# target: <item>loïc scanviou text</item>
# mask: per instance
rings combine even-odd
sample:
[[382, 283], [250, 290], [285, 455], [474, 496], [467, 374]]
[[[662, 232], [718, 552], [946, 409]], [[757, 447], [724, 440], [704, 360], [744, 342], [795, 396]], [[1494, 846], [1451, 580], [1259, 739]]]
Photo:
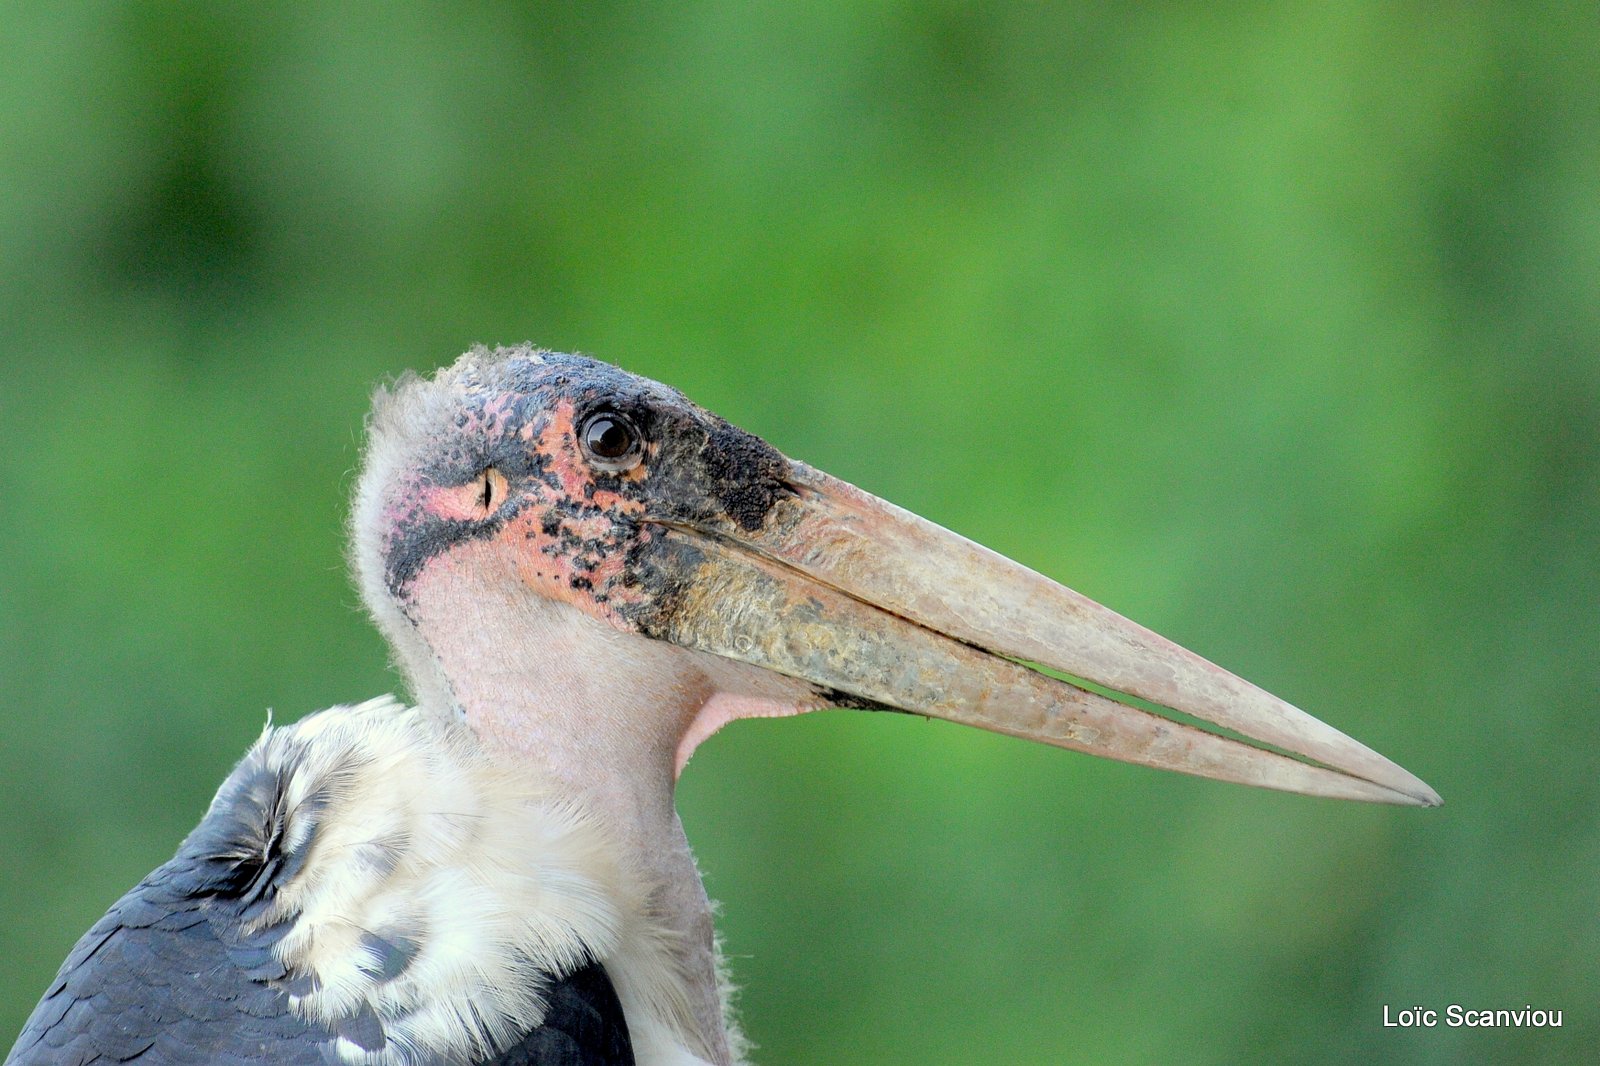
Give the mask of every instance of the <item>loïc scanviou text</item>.
[[1441, 1010], [1416, 1005], [1400, 1008], [1384, 1004], [1382, 1025], [1387, 1028], [1433, 1028], [1442, 1024], [1450, 1028], [1471, 1027], [1557, 1028], [1563, 1026], [1563, 1010], [1535, 1008], [1530, 1004], [1517, 1008], [1473, 1008], [1453, 1003]]

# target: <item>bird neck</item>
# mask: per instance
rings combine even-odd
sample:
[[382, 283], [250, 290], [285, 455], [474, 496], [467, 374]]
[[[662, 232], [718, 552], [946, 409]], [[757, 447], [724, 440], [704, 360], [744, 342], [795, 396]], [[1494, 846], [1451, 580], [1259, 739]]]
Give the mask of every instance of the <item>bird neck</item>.
[[711, 908], [674, 805], [677, 748], [699, 709], [716, 694], [716, 682], [698, 669], [692, 652], [614, 630], [571, 608], [513, 589], [486, 596], [461, 596], [439, 594], [419, 597], [409, 615], [423, 641], [395, 641], [401, 662], [423, 706], [444, 709], [466, 720], [493, 757], [542, 779], [562, 797], [569, 797], [605, 830], [627, 873], [648, 889], [647, 914], [641, 916], [670, 944], [691, 1032], [682, 1034], [690, 1050], [718, 1065], [733, 1062], [725, 1019]]

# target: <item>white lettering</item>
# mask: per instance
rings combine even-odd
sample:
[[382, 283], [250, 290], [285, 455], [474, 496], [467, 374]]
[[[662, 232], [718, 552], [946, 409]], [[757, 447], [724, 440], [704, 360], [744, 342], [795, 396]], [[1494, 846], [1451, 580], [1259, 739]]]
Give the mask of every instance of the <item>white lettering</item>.
[[1485, 1028], [1490, 1027], [1563, 1027], [1563, 1010], [1555, 1010], [1535, 1009], [1529, 1003], [1520, 1009], [1471, 1009], [1458, 1004], [1450, 1004], [1445, 1011], [1446, 1024], [1451, 1027]]
[[1383, 1026], [1388, 1027], [1433, 1027], [1437, 1025], [1437, 1012], [1417, 1005], [1407, 1008], [1403, 1008], [1392, 1014], [1389, 1005], [1385, 1004], [1383, 1008]]

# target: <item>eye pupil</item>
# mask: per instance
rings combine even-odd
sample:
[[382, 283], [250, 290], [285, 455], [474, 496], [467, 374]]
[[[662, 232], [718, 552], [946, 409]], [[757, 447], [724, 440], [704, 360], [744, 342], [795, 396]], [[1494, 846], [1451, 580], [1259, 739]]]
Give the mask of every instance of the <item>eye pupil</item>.
[[629, 448], [631, 441], [631, 434], [617, 421], [607, 416], [600, 416], [589, 424], [587, 439], [590, 450], [600, 457], [613, 459], [621, 457]]
[[[620, 469], [636, 456], [639, 450], [639, 436], [632, 424], [624, 417], [614, 413], [603, 412], [591, 416], [583, 425], [580, 436], [584, 449], [592, 460], [609, 469]], [[620, 464], [614, 467], [606, 464]]]

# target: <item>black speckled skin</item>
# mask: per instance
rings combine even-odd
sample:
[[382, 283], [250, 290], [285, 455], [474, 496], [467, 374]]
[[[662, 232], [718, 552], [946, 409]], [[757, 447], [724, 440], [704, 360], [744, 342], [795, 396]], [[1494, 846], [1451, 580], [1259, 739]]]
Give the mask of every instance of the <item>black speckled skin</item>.
[[[616, 606], [615, 620], [641, 630], [670, 600], [673, 590], [651, 558], [660, 540], [649, 536], [648, 524], [681, 524], [709, 531], [758, 529], [778, 500], [793, 493], [789, 460], [765, 442], [696, 405], [675, 390], [593, 359], [525, 347], [475, 351], [476, 362], [453, 381], [445, 412], [408, 482], [398, 487], [384, 551], [386, 584], [399, 604], [407, 604], [411, 584], [429, 560], [464, 541], [496, 536], [530, 507], [539, 511], [534, 526], [551, 540], [538, 550], [562, 559], [569, 589], [590, 595], [596, 604]], [[626, 416], [644, 437], [643, 459], [637, 472], [608, 473], [587, 463], [577, 450], [577, 430], [589, 415], [610, 410]], [[424, 505], [427, 490], [471, 485], [492, 467], [508, 479], [509, 492], [502, 506], [478, 517], [443, 517]], [[622, 573], [603, 580], [589, 575], [618, 553], [627, 557]], [[398, 389], [439, 389], [437, 382], [412, 381]]]

